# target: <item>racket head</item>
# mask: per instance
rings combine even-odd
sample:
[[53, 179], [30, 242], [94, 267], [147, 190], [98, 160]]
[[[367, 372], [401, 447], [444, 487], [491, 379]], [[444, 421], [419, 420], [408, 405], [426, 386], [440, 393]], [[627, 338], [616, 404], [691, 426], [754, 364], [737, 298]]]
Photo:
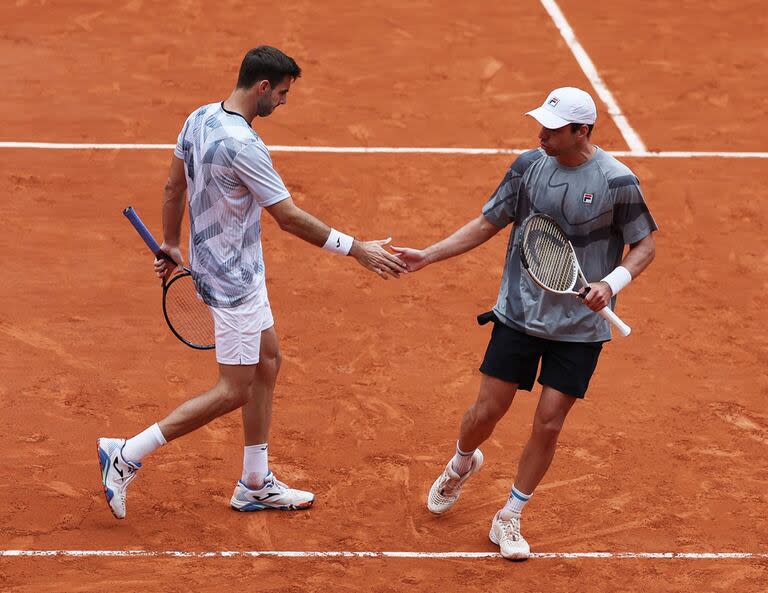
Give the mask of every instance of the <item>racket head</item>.
[[559, 294], [573, 294], [576, 283], [580, 276], [580, 270], [572, 244], [562, 229], [552, 217], [544, 214], [533, 214], [522, 223], [520, 233], [520, 254], [523, 266], [536, 284], [548, 291]]
[[163, 313], [168, 326], [173, 334], [182, 342], [189, 347], [200, 350], [210, 350], [215, 348], [215, 341], [214, 322], [209, 308], [198, 296], [192, 276], [189, 270], [185, 270], [174, 275], [163, 282]]

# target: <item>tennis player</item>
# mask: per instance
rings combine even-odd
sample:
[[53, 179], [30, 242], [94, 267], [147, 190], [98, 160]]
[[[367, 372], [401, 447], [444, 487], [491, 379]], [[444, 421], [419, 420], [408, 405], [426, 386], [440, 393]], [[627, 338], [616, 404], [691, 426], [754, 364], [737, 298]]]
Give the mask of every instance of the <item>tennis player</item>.
[[[589, 93], [570, 87], [553, 90], [541, 106], [527, 113], [541, 124], [539, 148], [522, 153], [514, 162], [478, 216], [450, 236], [422, 250], [393, 247], [411, 271], [466, 252], [487, 241], [508, 225], [512, 224], [499, 296], [493, 310], [478, 317], [479, 323], [493, 322], [493, 330], [481, 369], [482, 377], [478, 397], [462, 417], [455, 453], [428, 493], [427, 508], [440, 515], [455, 505], [465, 481], [483, 466], [483, 456], [479, 448], [508, 410], [518, 390], [531, 391], [540, 365], [538, 380], [542, 388], [530, 436], [518, 464], [518, 470], [506, 503], [493, 517], [489, 537], [507, 559], [526, 559], [531, 549], [521, 533], [521, 513], [551, 464], [562, 425], [573, 404], [585, 395], [604, 342], [610, 340], [610, 325], [595, 312], [615, 301], [615, 296], [647, 267], [655, 255], [654, 231], [658, 229], [645, 203], [637, 178], [629, 168], [590, 142], [597, 109]], [[572, 296], [545, 293], [523, 271], [519, 255], [517, 224], [534, 212], [551, 215], [570, 237], [591, 289], [582, 301]]]
[[[268, 469], [268, 441], [273, 393], [280, 364], [280, 350], [266, 287], [260, 221], [262, 210], [266, 210], [284, 230], [336, 254], [352, 256], [363, 266], [385, 279], [405, 271], [405, 264], [383, 248], [388, 240], [362, 242], [329, 226], [296, 206], [272, 163], [268, 149], [250, 125], [256, 117], [267, 117], [287, 100], [289, 89], [302, 72], [294, 60], [275, 48], [263, 45], [247, 52], [241, 64], [237, 85], [227, 100], [200, 107], [189, 116], [182, 129], [173, 155], [163, 203], [163, 250], [181, 266], [180, 231], [188, 193], [190, 226], [190, 266], [199, 296], [209, 305], [214, 319], [219, 380], [212, 389], [185, 402], [166, 417], [130, 439], [99, 438], [98, 449], [104, 489], [111, 510], [118, 519], [126, 516], [126, 490], [140, 468], [142, 459], [166, 443], [188, 433], [233, 410], [241, 408], [244, 431], [243, 471], [231, 497], [231, 508], [242, 511], [306, 509], [313, 504], [315, 494], [286, 486]], [[155, 261], [154, 269], [160, 277], [171, 274], [174, 268], [163, 259]]]

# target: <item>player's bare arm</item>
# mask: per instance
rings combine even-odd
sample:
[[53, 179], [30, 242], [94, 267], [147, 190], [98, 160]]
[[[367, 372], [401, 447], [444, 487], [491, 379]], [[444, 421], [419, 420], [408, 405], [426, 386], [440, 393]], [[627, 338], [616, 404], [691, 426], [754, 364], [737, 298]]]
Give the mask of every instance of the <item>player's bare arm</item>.
[[[321, 247], [325, 246], [332, 231], [329, 226], [297, 206], [291, 198], [288, 198], [266, 208], [276, 221], [282, 230], [286, 231], [314, 245]], [[390, 276], [397, 277], [406, 270], [406, 265], [396, 256], [385, 250], [383, 246], [388, 244], [390, 240], [363, 241], [353, 240], [351, 247], [348, 254], [356, 259], [363, 267], [376, 273], [384, 279]]]
[[426, 248], [421, 250], [404, 247], [392, 247], [393, 251], [399, 254], [400, 258], [407, 264], [409, 272], [416, 271], [430, 264], [462, 254], [471, 250], [485, 242], [498, 233], [501, 229], [488, 221], [483, 215], [479, 216], [466, 224], [448, 237]]
[[[182, 222], [186, 203], [185, 193], [187, 186], [184, 168], [184, 161], [173, 155], [168, 176], [164, 189], [164, 197], [162, 209], [163, 231], [163, 242], [160, 248], [172, 257], [180, 266], [183, 262], [183, 258], [179, 247]], [[154, 266], [156, 275], [162, 277], [171, 273], [174, 269], [165, 259], [156, 259]]]
[[[629, 250], [620, 265], [628, 271], [633, 280], [642, 273], [654, 259], [656, 247], [654, 233], [651, 233], [639, 241], [630, 245]], [[594, 311], [599, 311], [608, 305], [612, 296], [614, 296], [610, 285], [604, 281], [590, 283], [590, 290], [584, 299], [584, 304]]]
[[621, 265], [629, 270], [633, 278], [636, 278], [648, 267], [655, 257], [656, 247], [655, 236], [651, 233], [639, 241], [631, 245], [627, 254], [624, 258]]

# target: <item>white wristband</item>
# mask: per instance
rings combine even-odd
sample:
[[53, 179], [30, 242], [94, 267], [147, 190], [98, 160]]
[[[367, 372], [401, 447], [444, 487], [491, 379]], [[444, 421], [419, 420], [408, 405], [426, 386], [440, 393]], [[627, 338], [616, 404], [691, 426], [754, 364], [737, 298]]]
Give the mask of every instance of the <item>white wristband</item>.
[[602, 281], [607, 283], [611, 287], [612, 293], [615, 296], [618, 292], [624, 288], [632, 281], [632, 277], [628, 269], [622, 266], [618, 266], [611, 272], [607, 276], [602, 279]]
[[330, 233], [326, 242], [323, 247], [326, 250], [346, 256], [351, 249], [354, 239], [354, 238], [348, 235], [341, 233], [335, 229], [331, 228]]

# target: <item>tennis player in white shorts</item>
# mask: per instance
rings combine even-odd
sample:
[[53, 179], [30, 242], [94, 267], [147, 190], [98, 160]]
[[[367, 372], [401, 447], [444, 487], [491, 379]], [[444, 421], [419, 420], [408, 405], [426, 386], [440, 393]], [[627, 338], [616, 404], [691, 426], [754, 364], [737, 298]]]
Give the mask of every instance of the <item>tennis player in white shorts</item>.
[[[237, 511], [306, 509], [314, 503], [312, 492], [290, 488], [275, 477], [268, 464], [268, 440], [273, 392], [280, 365], [279, 343], [266, 290], [260, 219], [265, 209], [283, 230], [332, 252], [353, 257], [363, 266], [385, 278], [406, 271], [402, 261], [383, 247], [389, 240], [361, 242], [334, 229], [297, 207], [272, 163], [268, 148], [250, 125], [257, 116], [266, 117], [286, 101], [291, 84], [302, 73], [295, 61], [274, 47], [261, 46], [249, 51], [241, 64], [237, 85], [227, 100], [202, 106], [188, 117], [179, 136], [170, 167], [163, 205], [163, 250], [180, 264], [182, 260], [179, 244], [184, 209], [189, 204], [190, 233], [189, 264], [199, 297], [210, 307], [215, 321], [216, 358], [219, 364], [219, 379], [212, 389], [183, 403], [167, 416], [130, 439], [100, 438], [98, 448], [104, 491], [110, 509], [117, 518], [125, 518], [126, 489], [140, 468], [142, 459], [161, 446], [204, 425], [223, 414], [241, 408], [244, 432], [243, 470], [229, 504]], [[155, 261], [155, 271], [160, 277], [170, 274], [174, 268], [163, 259]]]

